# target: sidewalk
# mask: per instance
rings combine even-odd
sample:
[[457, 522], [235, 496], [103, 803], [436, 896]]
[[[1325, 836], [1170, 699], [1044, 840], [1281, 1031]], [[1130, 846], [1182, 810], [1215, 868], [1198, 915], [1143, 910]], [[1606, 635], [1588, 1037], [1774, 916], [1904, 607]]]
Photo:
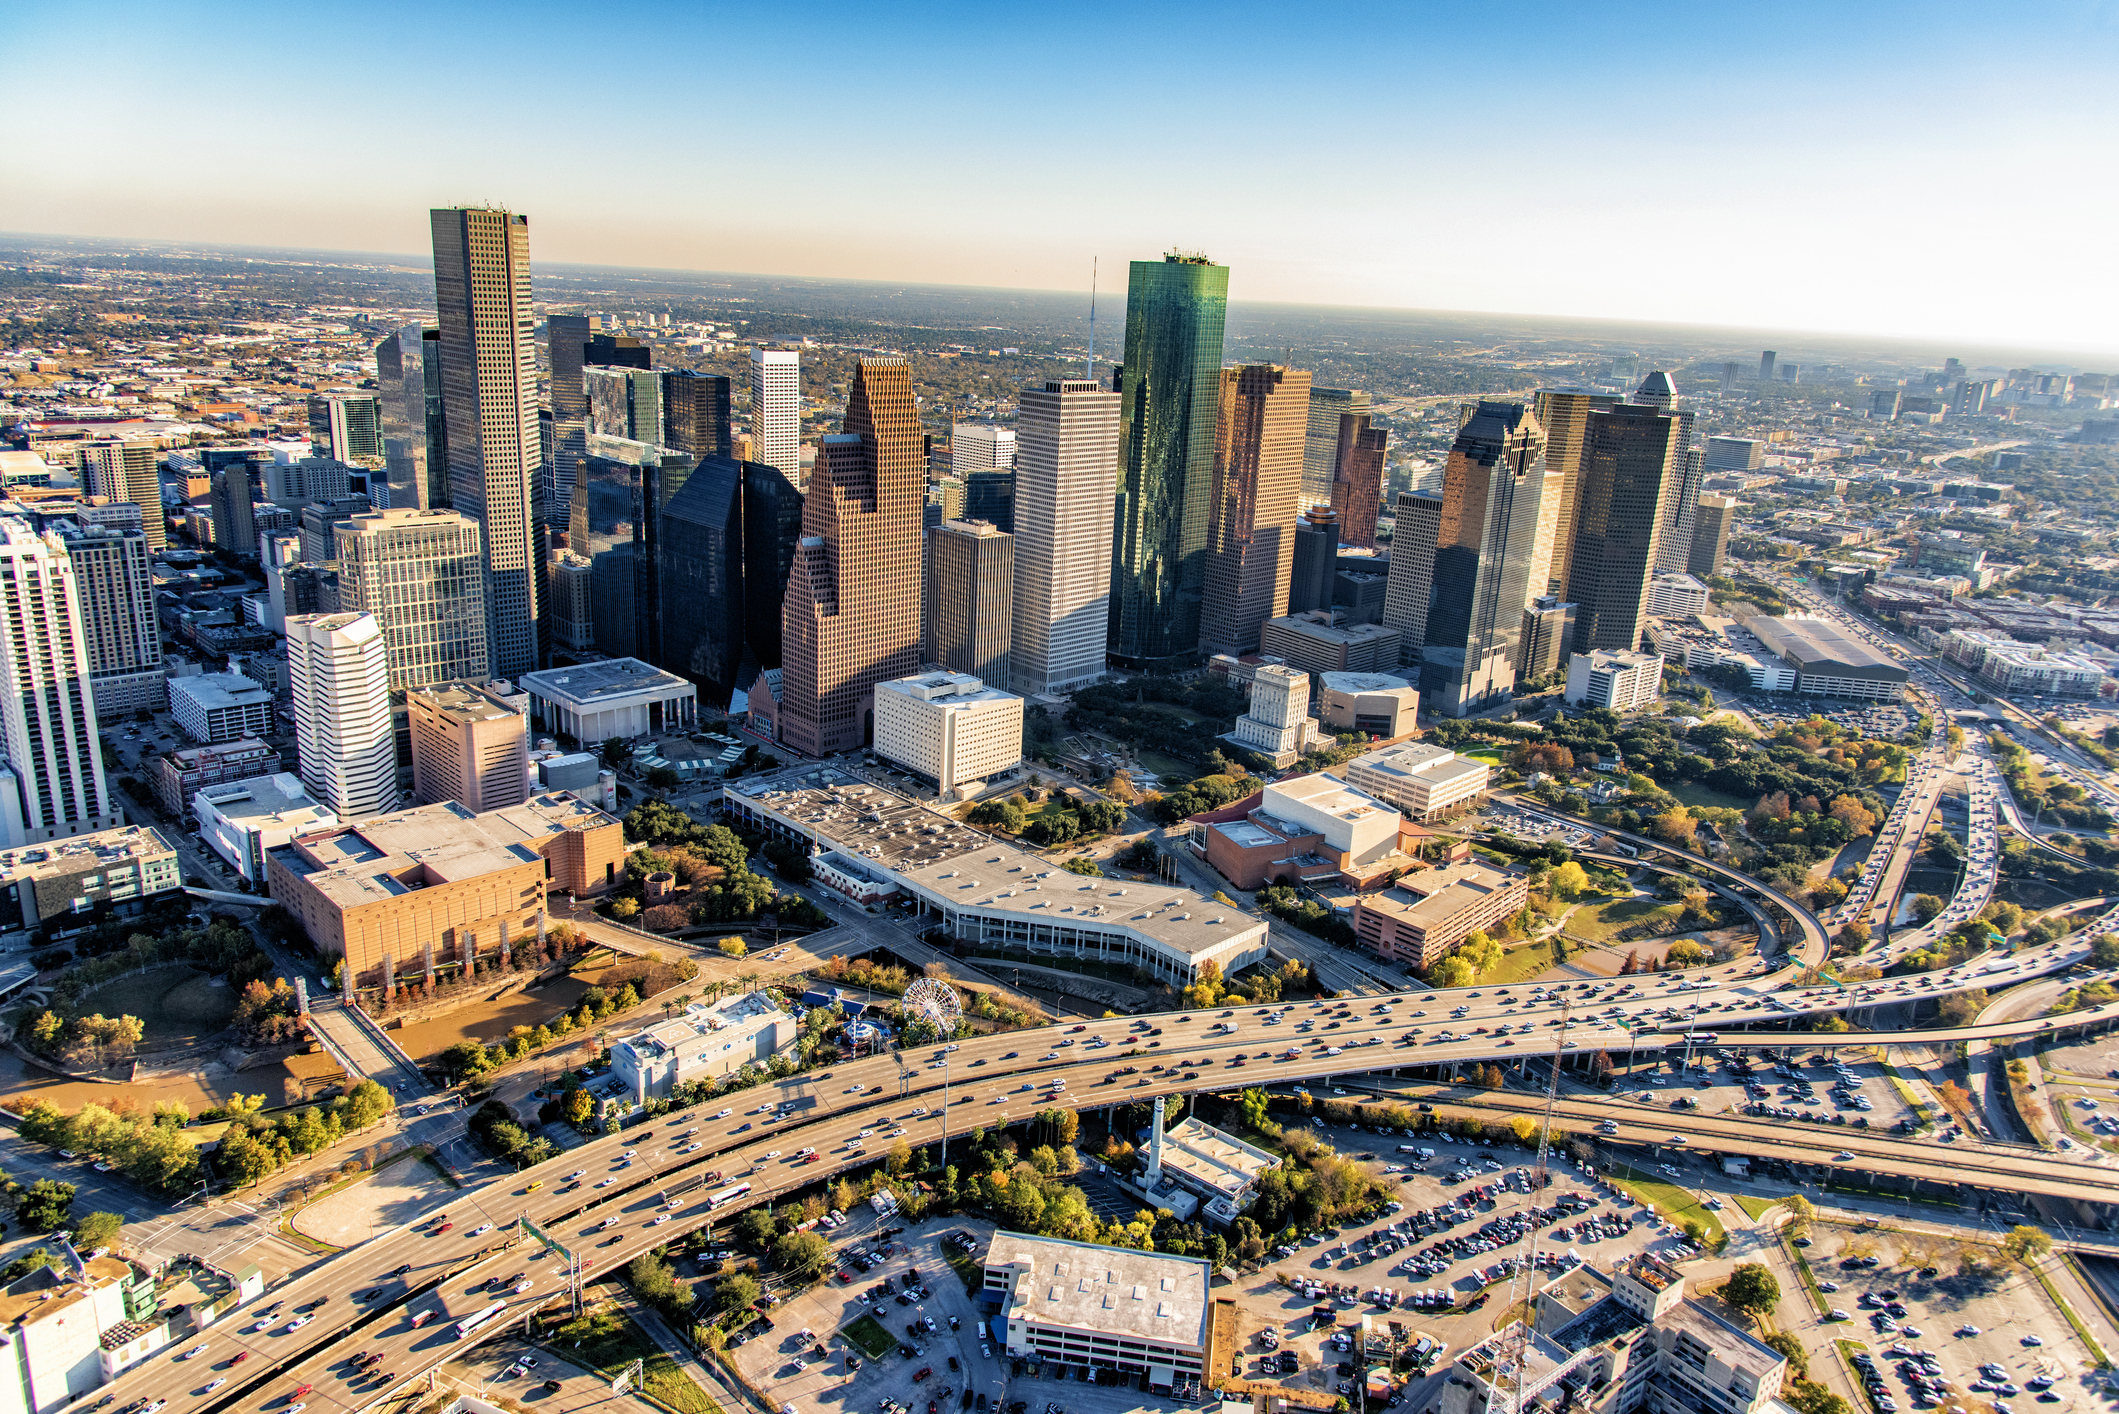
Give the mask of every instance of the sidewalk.
[[640, 1303], [629, 1287], [620, 1280], [613, 1284], [615, 1299], [628, 1318], [668, 1355], [682, 1373], [693, 1380], [729, 1414], [769, 1414], [773, 1412], [726, 1379], [721, 1372], [695, 1357], [688, 1343], [678, 1338], [659, 1314]]

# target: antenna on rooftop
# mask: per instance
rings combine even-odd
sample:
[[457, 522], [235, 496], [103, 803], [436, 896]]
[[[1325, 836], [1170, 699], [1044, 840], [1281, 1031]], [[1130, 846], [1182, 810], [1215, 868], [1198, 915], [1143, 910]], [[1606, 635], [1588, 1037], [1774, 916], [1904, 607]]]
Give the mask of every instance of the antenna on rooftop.
[[1089, 344], [1086, 365], [1086, 376], [1088, 380], [1094, 381], [1095, 312], [1096, 308], [1097, 273], [1098, 257], [1092, 257], [1092, 299], [1089, 322]]

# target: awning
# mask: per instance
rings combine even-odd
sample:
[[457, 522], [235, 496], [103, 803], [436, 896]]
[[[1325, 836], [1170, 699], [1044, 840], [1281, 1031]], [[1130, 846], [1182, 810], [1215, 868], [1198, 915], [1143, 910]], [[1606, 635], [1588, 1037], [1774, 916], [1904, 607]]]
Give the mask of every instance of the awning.
[[1152, 1365], [1149, 1369], [1149, 1377], [1151, 1386], [1171, 1387], [1175, 1384], [1175, 1368], [1167, 1365]]

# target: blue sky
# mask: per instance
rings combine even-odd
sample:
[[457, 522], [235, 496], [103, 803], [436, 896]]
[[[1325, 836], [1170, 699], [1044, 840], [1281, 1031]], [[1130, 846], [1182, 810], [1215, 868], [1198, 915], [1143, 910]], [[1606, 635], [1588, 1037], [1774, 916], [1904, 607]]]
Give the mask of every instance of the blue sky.
[[428, 206], [494, 199], [531, 215], [534, 256], [552, 260], [1050, 288], [1085, 285], [1092, 256], [1109, 268], [1183, 244], [1232, 265], [1232, 298], [1681, 320], [2119, 350], [2119, 292], [2107, 269], [2118, 202], [2107, 146], [2119, 105], [2119, 9], [2110, 4], [1485, 4], [1135, 6], [582, 4], [101, 4], [16, 0], [0, 16], [11, 54], [12, 139], [0, 148], [0, 229], [395, 251], [423, 250]]

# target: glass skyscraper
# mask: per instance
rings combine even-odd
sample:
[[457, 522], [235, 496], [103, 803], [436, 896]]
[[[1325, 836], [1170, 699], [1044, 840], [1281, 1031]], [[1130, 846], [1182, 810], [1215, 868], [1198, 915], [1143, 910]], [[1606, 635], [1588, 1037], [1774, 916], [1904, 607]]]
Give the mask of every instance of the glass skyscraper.
[[1195, 663], [1198, 653], [1229, 270], [1199, 255], [1172, 253], [1159, 262], [1131, 263], [1123, 365], [1114, 371], [1114, 389], [1121, 394], [1121, 456], [1114, 510], [1108, 656], [1125, 668], [1172, 669]]

